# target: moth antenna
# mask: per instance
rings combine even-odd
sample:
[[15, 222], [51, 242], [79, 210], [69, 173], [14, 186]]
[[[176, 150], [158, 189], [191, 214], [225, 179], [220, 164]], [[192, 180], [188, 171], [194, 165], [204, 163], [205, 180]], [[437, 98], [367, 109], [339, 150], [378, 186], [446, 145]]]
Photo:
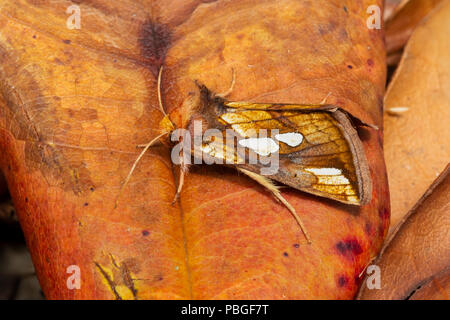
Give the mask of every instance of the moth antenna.
[[297, 222], [301, 229], [309, 245], [312, 243], [308, 233], [296, 211], [292, 206], [281, 194], [278, 188], [268, 179], [263, 176], [247, 170], [241, 168], [237, 168], [237, 169], [257, 182], [270, 191], [274, 196], [278, 200], [287, 207], [287, 208], [291, 213]]
[[165, 135], [169, 134], [168, 132], [164, 132], [159, 135], [152, 140], [144, 146], [144, 148], [135, 161], [126, 178], [120, 189], [120, 190], [115, 202], [114, 208], [117, 208], [118, 202], [121, 195], [125, 187], [128, 183], [138, 163], [149, 148], [158, 141]]
[[162, 77], [163, 67], [162, 65], [159, 70], [157, 84], [157, 91], [159, 107], [161, 111], [164, 115], [164, 116], [168, 116], [167, 115], [165, 111], [162, 103], [161, 88], [161, 81]]
[[219, 94], [214, 95], [221, 98], [224, 98], [230, 94], [233, 90], [235, 83], [236, 77], [234, 68], [232, 68], [232, 79], [230, 87], [227, 91]]

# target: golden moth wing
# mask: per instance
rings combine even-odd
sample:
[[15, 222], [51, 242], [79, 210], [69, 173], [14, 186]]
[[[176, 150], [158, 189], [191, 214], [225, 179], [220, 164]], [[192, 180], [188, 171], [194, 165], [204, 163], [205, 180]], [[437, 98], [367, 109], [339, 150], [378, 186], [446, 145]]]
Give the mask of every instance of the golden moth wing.
[[[371, 197], [371, 183], [370, 174], [361, 141], [346, 114], [335, 107], [329, 111], [318, 109], [299, 109], [297, 105], [290, 105], [287, 110], [276, 107], [270, 108], [265, 104], [258, 108], [259, 104], [246, 104], [239, 104], [240, 108], [235, 108], [220, 115], [219, 120], [225, 127], [233, 129], [244, 139], [259, 137], [263, 128], [270, 137], [273, 130], [277, 130], [280, 162], [278, 172], [268, 177], [300, 190], [346, 203], [361, 205], [369, 202]], [[258, 173], [262, 166], [245, 164], [244, 167], [251, 171]]]

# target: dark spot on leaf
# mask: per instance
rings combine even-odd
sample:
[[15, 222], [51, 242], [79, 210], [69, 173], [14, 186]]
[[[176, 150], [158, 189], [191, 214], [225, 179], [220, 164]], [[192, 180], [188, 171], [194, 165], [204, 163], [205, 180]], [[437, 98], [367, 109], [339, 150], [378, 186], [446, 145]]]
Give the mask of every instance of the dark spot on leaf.
[[151, 233], [149, 231], [145, 230], [143, 230], [142, 233], [143, 236], [147, 236]]
[[379, 213], [379, 217], [384, 220], [389, 219], [390, 215], [390, 211], [386, 208], [381, 208], [383, 209], [380, 209]]
[[369, 236], [371, 236], [373, 233], [373, 227], [368, 221], [365, 225], [365, 229], [364, 229], [366, 234]]
[[318, 26], [318, 31], [321, 35], [325, 35], [334, 32], [337, 28], [338, 24], [334, 21], [331, 21], [327, 24], [323, 24]]
[[158, 275], [157, 275], [154, 277], [155, 281], [162, 281], [163, 280], [163, 276], [160, 274]]
[[287, 252], [285, 252], [282, 254], [286, 257], [288, 257], [289, 256]]
[[64, 64], [60, 59], [56, 58], [53, 60], [56, 64], [60, 65], [64, 65]]
[[163, 62], [171, 41], [171, 33], [169, 27], [163, 24], [156, 21], [150, 20], [146, 20], [141, 27], [138, 41], [140, 45], [141, 49], [141, 53], [146, 61], [152, 68], [153, 74], [157, 75], [159, 69]]
[[342, 276], [339, 276], [337, 283], [339, 287], [343, 287], [348, 285], [349, 281], [348, 277], [344, 275], [340, 275]]
[[383, 223], [382, 222], [378, 228], [378, 232], [379, 236], [383, 236], [384, 234], [385, 228]]
[[353, 66], [351, 65], [347, 65], [348, 70], [349, 69], [353, 69]]
[[293, 244], [293, 245], [295, 248], [299, 248], [300, 246], [300, 245], [296, 243], [297, 244]]
[[361, 246], [356, 238], [350, 238], [338, 242], [336, 245], [336, 248], [339, 253], [345, 257], [350, 260], [353, 260], [355, 256], [361, 254], [363, 250]]
[[66, 44], [71, 44], [71, 40], [65, 39], [63, 39], [62, 42]]
[[29, 200], [26, 196], [25, 201], [26, 202], [30, 201]]
[[345, 6], [343, 7], [345, 12], [348, 13], [348, 8]]
[[368, 59], [367, 62], [368, 66], [373, 67], [374, 65], [374, 61], [372, 59]]
[[339, 41], [346, 41], [348, 39], [348, 35], [345, 29], [339, 29], [338, 35], [336, 39]]
[[33, 35], [33, 39], [36, 39], [36, 35]]
[[90, 190], [92, 192], [96, 189], [94, 187], [90, 187], [89, 191]]
[[84, 202], [84, 206], [88, 206], [90, 204], [86, 202], [85, 204]]

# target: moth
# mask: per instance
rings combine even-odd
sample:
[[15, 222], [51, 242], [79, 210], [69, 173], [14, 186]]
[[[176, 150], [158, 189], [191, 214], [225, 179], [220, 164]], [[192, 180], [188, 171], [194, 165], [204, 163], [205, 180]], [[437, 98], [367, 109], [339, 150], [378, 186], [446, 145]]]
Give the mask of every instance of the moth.
[[[228, 101], [225, 97], [230, 93], [234, 84], [234, 71], [231, 89], [222, 94], [215, 94], [202, 84], [196, 82], [199, 91], [187, 97], [182, 106], [185, 119], [183, 126], [186, 132], [196, 137], [195, 126], [200, 124], [200, 136], [209, 130], [224, 134], [211, 136], [190, 149], [180, 151], [180, 176], [175, 201], [182, 190], [185, 175], [188, 171], [190, 157], [208, 162], [215, 161], [234, 168], [259, 183], [271, 192], [277, 200], [284, 204], [296, 220], [310, 244], [311, 240], [296, 211], [282, 195], [275, 181], [298, 190], [351, 205], [363, 206], [371, 200], [372, 185], [368, 163], [356, 127], [365, 124], [339, 107], [323, 103], [319, 104], [292, 104], [237, 102]], [[139, 146], [144, 148], [133, 165], [123, 185], [125, 186], [140, 159], [149, 148], [165, 136], [170, 136], [177, 128], [165, 112], [161, 97], [161, 67], [158, 78], [158, 94], [159, 106], [164, 117], [160, 124], [161, 133], [147, 144]], [[277, 155], [278, 164], [276, 170], [260, 174], [265, 169], [269, 169], [267, 160], [273, 153]], [[233, 139], [226, 139], [225, 132], [234, 134]], [[185, 157], [187, 151], [191, 156]]]

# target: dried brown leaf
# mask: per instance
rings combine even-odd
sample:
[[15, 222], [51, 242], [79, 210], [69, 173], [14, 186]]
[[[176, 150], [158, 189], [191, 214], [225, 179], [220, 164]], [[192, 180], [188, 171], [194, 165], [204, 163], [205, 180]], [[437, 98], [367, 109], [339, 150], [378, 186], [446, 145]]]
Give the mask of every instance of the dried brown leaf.
[[417, 204], [405, 218], [403, 223], [399, 225], [388, 241], [380, 256], [373, 264], [379, 266], [381, 271], [381, 289], [369, 289], [365, 286], [361, 286], [360, 299], [407, 299], [419, 288], [427, 283], [432, 279], [448, 271], [450, 267], [450, 235], [448, 231], [450, 226], [450, 204], [449, 200], [450, 188], [450, 166], [448, 166]]
[[419, 199], [433, 181], [446, 166], [450, 158], [450, 148], [448, 144], [450, 140], [450, 128], [447, 123], [450, 118], [450, 43], [447, 38], [450, 33], [450, 1], [445, 1], [414, 33], [406, 49], [401, 63], [388, 89], [385, 99], [385, 110], [396, 108], [409, 108], [406, 112], [396, 115], [385, 113], [384, 122], [385, 131], [384, 142], [384, 148], [390, 187], [392, 212], [391, 217], [391, 230]]

